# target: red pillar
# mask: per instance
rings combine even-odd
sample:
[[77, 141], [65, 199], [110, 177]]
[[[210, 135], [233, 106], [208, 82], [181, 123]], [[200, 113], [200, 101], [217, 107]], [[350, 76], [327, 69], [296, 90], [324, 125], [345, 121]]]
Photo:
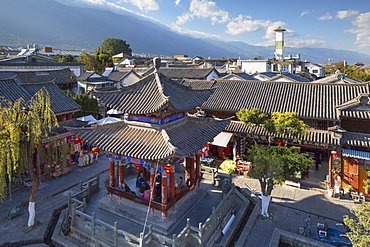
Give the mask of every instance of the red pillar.
[[200, 156], [200, 155], [198, 152], [196, 155], [196, 160], [195, 158], [196, 164], [196, 179], [198, 179], [198, 186], [200, 186], [201, 169]]
[[109, 185], [114, 187], [115, 185], [115, 178], [114, 163], [114, 158], [110, 156], [109, 159], [109, 173], [110, 171], [109, 178]]
[[[175, 169], [171, 170], [170, 175], [170, 201], [173, 201], [175, 197], [175, 170], [173, 170]], [[173, 205], [172, 210], [176, 209], [175, 208]]]
[[194, 158], [190, 158], [190, 177], [191, 185], [193, 185], [195, 180], [195, 175], [194, 162]]
[[156, 169], [152, 168], [150, 170], [150, 182], [151, 196], [152, 200], [155, 200], [156, 194], [156, 189], [155, 174], [155, 170]]
[[[167, 180], [167, 176], [164, 172], [162, 175], [162, 204], [167, 204], [168, 202], [168, 189]], [[167, 217], [167, 213], [166, 211], [162, 211], [162, 217], [165, 218]]]
[[119, 159], [118, 172], [118, 179], [119, 184], [124, 181], [124, 163], [123, 165], [124, 161], [122, 156], [120, 160]]
[[185, 160], [185, 179], [184, 177], [186, 184], [187, 182], [187, 180], [190, 179], [190, 167], [191, 159], [190, 157], [186, 157]]

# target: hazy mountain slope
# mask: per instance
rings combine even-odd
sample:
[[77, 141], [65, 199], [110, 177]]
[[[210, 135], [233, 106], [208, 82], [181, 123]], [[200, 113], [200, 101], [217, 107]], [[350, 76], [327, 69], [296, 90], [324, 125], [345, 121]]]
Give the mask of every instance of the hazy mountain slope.
[[[104, 38], [109, 37], [120, 38], [126, 40], [130, 44], [133, 51], [167, 55], [182, 54], [208, 56], [230, 56], [235, 57], [236, 53], [231, 53], [226, 49], [211, 45], [207, 42], [180, 35], [164, 28], [152, 22], [140, 20], [131, 16], [122, 15], [118, 15], [111, 12], [84, 8], [71, 7], [63, 5], [52, 0], [7, 0], [0, 10], [0, 30], [7, 33], [24, 39], [33, 40], [39, 43], [55, 46], [66, 47], [94, 49], [99, 45]], [[17, 15], [17, 21], [14, 21], [13, 15]]]
[[[252, 59], [257, 56], [262, 56], [266, 59], [273, 57], [274, 48], [254, 46], [243, 42], [233, 41], [232, 42], [204, 39], [197, 39], [176, 33], [164, 26], [153, 22], [133, 17], [132, 12], [125, 15], [116, 14], [108, 11], [67, 6], [53, 0], [2, 0], [0, 11], [0, 45], [18, 46], [33, 43], [61, 48], [76, 48], [92, 50], [98, 47], [103, 39], [108, 37], [125, 39], [136, 53], [146, 53], [167, 55], [184, 54], [191, 56], [199, 55], [205, 57], [221, 58], [238, 57], [245, 59]], [[328, 49], [304, 48], [297, 49], [286, 47], [285, 55], [292, 55], [301, 54], [301, 59], [319, 63], [325, 62], [330, 58], [334, 61], [345, 60], [351, 63], [358, 61], [370, 64], [370, 56], [350, 51], [340, 51]]]

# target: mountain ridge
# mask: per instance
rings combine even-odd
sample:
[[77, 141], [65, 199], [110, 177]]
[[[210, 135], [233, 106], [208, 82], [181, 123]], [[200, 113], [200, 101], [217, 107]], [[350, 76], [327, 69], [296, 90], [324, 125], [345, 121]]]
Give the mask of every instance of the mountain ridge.
[[[46, 46], [50, 46], [68, 49], [83, 49], [92, 50], [98, 47], [103, 39], [108, 37], [126, 40], [133, 52], [172, 56], [176, 54], [187, 54], [185, 55], [219, 58], [241, 57], [243, 59], [252, 59], [258, 56], [266, 58], [273, 58], [274, 47], [253, 46], [241, 41], [225, 41], [194, 38], [174, 32], [162, 24], [134, 17], [131, 12], [126, 15], [114, 13], [110, 11], [68, 6], [53, 0], [6, 0], [0, 11], [0, 45], [14, 46], [26, 46], [21, 42], [35, 43]], [[357, 62], [362, 62], [370, 65], [370, 56], [365, 54], [351, 51], [344, 51], [322, 48], [297, 48], [285, 47], [285, 54], [301, 54], [301, 59], [317, 63], [327, 62], [330, 57], [333, 62], [345, 60], [350, 64]], [[17, 21], [14, 21], [14, 16], [17, 16]]]

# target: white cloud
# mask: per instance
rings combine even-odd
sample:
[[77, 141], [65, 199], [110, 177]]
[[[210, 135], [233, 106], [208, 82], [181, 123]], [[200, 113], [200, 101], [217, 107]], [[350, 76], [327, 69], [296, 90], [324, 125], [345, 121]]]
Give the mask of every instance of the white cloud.
[[358, 15], [359, 13], [358, 11], [352, 10], [347, 10], [345, 11], [337, 11], [336, 19], [337, 17], [337, 19], [341, 19], [350, 18]]
[[331, 20], [333, 18], [330, 13], [326, 13], [325, 15], [317, 18], [319, 20]]
[[233, 19], [227, 24], [227, 28], [226, 33], [230, 34], [235, 35], [243, 33], [247, 33], [259, 31], [263, 31], [265, 32], [264, 39], [271, 39], [275, 37], [274, 31], [273, 30], [277, 28], [279, 26], [283, 26], [287, 25], [285, 23], [280, 21], [276, 22], [273, 22], [269, 20], [252, 20], [252, 16], [247, 16], [239, 15], [239, 16]]
[[198, 31], [196, 31], [185, 29], [176, 25], [177, 24], [173, 24], [171, 27], [172, 30], [178, 33], [190, 36], [194, 38], [207, 38], [214, 39], [222, 41], [234, 41], [236, 40], [228, 38], [220, 35], [216, 35]]
[[[285, 46], [288, 47], [300, 48], [305, 47], [322, 48], [326, 47], [326, 41], [311, 39], [304, 39], [292, 38], [288, 38], [290, 39], [285, 39]], [[259, 43], [253, 45], [262, 46], [273, 46], [275, 45], [275, 41], [273, 40], [270, 40]]]
[[356, 39], [355, 44], [356, 44], [360, 47], [364, 48], [365, 47], [370, 47], [370, 12], [366, 12], [368, 13], [363, 13], [357, 16], [352, 22], [352, 23], [355, 27], [355, 28], [345, 31], [351, 33], [356, 34]]
[[110, 11], [117, 14], [127, 14], [127, 12], [138, 16], [143, 17], [152, 21], [160, 23], [156, 20], [154, 18], [125, 8], [116, 4], [109, 2], [105, 0], [55, 0], [62, 4], [70, 6], [79, 7], [87, 7], [97, 9], [109, 10]]
[[139, 8], [140, 10], [145, 12], [159, 10], [159, 4], [154, 0], [122, 0], [117, 2], [117, 3], [126, 2], [124, 3], [129, 3]]
[[181, 0], [175, 0], [175, 6], [179, 6], [181, 2]]
[[300, 18], [301, 17], [308, 14], [310, 12], [308, 11], [304, 11], [300, 14]]
[[212, 24], [219, 23], [224, 23], [228, 21], [229, 20], [229, 16], [228, 12], [219, 8], [216, 4], [216, 2], [204, 0], [192, 0], [190, 4], [189, 11], [190, 12], [186, 12], [182, 15], [177, 17], [178, 20], [177, 20], [176, 24], [179, 25], [185, 24], [187, 22], [191, 21], [196, 17], [201, 19], [205, 19], [209, 18], [211, 20]]
[[180, 16], [177, 16], [177, 19], [176, 24], [178, 25], [182, 25], [193, 20], [194, 18], [194, 16], [190, 13], [184, 13]]

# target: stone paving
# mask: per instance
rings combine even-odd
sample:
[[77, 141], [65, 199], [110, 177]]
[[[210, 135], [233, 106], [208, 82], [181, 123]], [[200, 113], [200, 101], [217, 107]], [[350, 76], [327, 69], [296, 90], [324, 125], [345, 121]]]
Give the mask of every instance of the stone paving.
[[[67, 202], [68, 193], [74, 193], [79, 191], [79, 183], [88, 180], [93, 177], [100, 174], [102, 182], [108, 180], [108, 158], [101, 156], [98, 161], [87, 167], [80, 168], [74, 167], [72, 172], [57, 179], [45, 179], [43, 180], [36, 197], [36, 221], [40, 222], [40, 225], [28, 233], [24, 226], [27, 222], [28, 216], [27, 210], [19, 216], [11, 220], [5, 219], [8, 208], [22, 201], [28, 200], [30, 189], [26, 188], [13, 191], [12, 198], [0, 203], [0, 246], [23, 246], [27, 245], [36, 246], [45, 246], [43, 243], [47, 228], [55, 209], [65, 206]], [[313, 226], [320, 222], [326, 222], [330, 225], [342, 221], [344, 214], [349, 214], [350, 209], [354, 208], [357, 204], [348, 199], [336, 199], [328, 197], [324, 191], [310, 189], [298, 188], [284, 185], [275, 187], [272, 193], [272, 202], [269, 209], [272, 216], [270, 219], [257, 219], [244, 245], [247, 246], [268, 246], [273, 231], [275, 227], [288, 231], [296, 233], [299, 227], [302, 227], [306, 218], [311, 215]], [[259, 182], [255, 179], [235, 175], [233, 178], [234, 183], [241, 188], [250, 188], [258, 198], [259, 186]], [[196, 218], [205, 215], [195, 212], [190, 212], [197, 217], [190, 217], [192, 221], [192, 225], [197, 225]], [[106, 193], [103, 187], [99, 193]], [[207, 207], [206, 202], [203, 207]]]

